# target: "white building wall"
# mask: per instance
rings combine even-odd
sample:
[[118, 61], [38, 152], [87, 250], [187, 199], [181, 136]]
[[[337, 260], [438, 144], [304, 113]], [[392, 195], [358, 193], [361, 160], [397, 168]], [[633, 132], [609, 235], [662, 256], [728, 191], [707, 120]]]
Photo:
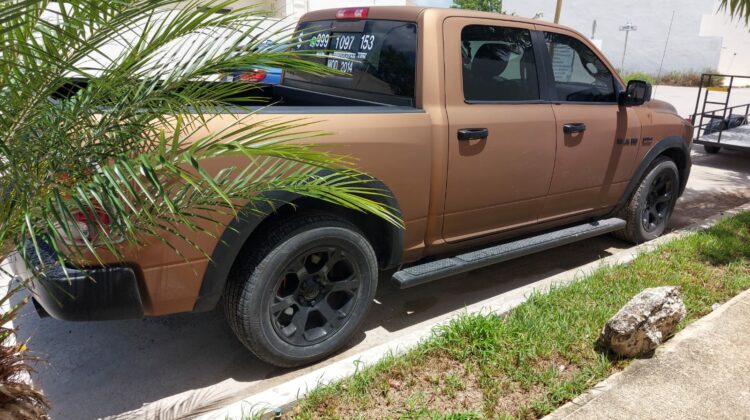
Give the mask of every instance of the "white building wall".
[[[625, 36], [619, 29], [629, 21], [638, 28], [630, 32], [624, 66], [626, 72], [637, 70], [657, 74], [664, 51], [671, 17], [674, 11], [674, 21], [668, 44], [662, 72], [674, 70], [701, 70], [718, 67], [722, 43], [720, 36], [700, 36], [702, 16], [716, 13], [718, 2], [711, 0], [619, 0], [615, 1], [589, 0], [564, 0], [560, 23], [574, 28], [588, 37], [592, 37], [592, 26], [596, 20], [596, 32], [594, 37], [602, 41], [602, 51], [617, 68], [621, 67]], [[542, 20], [553, 21], [556, 1], [552, 0], [504, 0], [503, 9], [521, 16], [531, 17], [543, 12]]]
[[[618, 28], [630, 21], [638, 27], [637, 31], [630, 32], [624, 64], [625, 72], [642, 71], [657, 74], [664, 54], [663, 73], [675, 70], [684, 71], [691, 70], [700, 71], [711, 69], [726, 73], [750, 75], [750, 28], [742, 22], [730, 19], [723, 14], [717, 14], [719, 0], [564, 0], [560, 23], [574, 28], [588, 37], [592, 37], [592, 25], [596, 21], [595, 41], [616, 68], [621, 68], [625, 36]], [[364, 6], [425, 4], [429, 0], [241, 0], [240, 3], [261, 5], [278, 17], [285, 17], [292, 23], [308, 11], [330, 8]], [[556, 0], [503, 0], [504, 9], [519, 16], [530, 17], [541, 14], [540, 20], [553, 21]], [[668, 42], [667, 35], [673, 11], [674, 21]], [[430, 0], [432, 4], [442, 3], [436, 0]]]
[[360, 6], [364, 7], [371, 6], [396, 6], [411, 5], [415, 4], [418, 0], [358, 0], [354, 1], [350, 0], [238, 0], [235, 4], [247, 6], [251, 5], [270, 12], [273, 17], [280, 18], [288, 22], [293, 23], [306, 13], [310, 11], [332, 8], [355, 7]]
[[[625, 34], [618, 29], [629, 21], [638, 27], [638, 31], [630, 32], [625, 60], [626, 72], [638, 70], [656, 74], [659, 70], [659, 64], [666, 48], [662, 72], [712, 69], [725, 74], [750, 75], [750, 28], [743, 21], [731, 19], [719, 10], [719, 2], [715, 0], [619, 0], [615, 1], [589, 0], [564, 0], [560, 23], [575, 28], [588, 37], [592, 37], [592, 26], [595, 19], [597, 23], [595, 38], [602, 41], [602, 50], [617, 68], [621, 66]], [[507, 11], [522, 16], [531, 17], [543, 12], [542, 20], [554, 20], [555, 0], [504, 0], [503, 5]], [[675, 20], [667, 43], [667, 34], [673, 11]]]
[[354, 1], [350, 0], [287, 0], [287, 3], [293, 3], [293, 10], [292, 14], [298, 18], [300, 16], [309, 11], [333, 8], [379, 6], [397, 6], [410, 5], [415, 2], [412, 0], [358, 0]]
[[723, 41], [719, 63], [717, 67], [720, 73], [727, 74], [734, 74], [750, 76], [750, 27], [745, 25], [744, 21], [729, 18], [723, 15], [704, 15], [702, 20], [701, 29], [701, 35], [708, 36], [721, 36]]

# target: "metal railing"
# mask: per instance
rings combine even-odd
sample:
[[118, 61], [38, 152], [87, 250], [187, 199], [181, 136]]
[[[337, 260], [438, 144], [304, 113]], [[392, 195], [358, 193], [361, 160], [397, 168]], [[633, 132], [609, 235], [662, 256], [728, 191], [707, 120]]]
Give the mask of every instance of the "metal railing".
[[[691, 117], [691, 121], [695, 127], [694, 140], [699, 140], [704, 135], [718, 132], [717, 145], [721, 143], [722, 132], [727, 129], [748, 123], [750, 116], [750, 103], [730, 106], [730, 98], [736, 81], [743, 80], [750, 84], [750, 76], [736, 75], [728, 75], [712, 73], [703, 73], [701, 77], [694, 113]], [[709, 92], [722, 92], [726, 94], [723, 102], [709, 100]], [[717, 79], [723, 82], [729, 77], [729, 84], [721, 86]], [[711, 105], [717, 105], [722, 107], [713, 109], [705, 109]], [[743, 113], [735, 114], [733, 110], [739, 110]], [[705, 118], [709, 118], [708, 122], [704, 123]], [[701, 108], [700, 113], [697, 111]]]

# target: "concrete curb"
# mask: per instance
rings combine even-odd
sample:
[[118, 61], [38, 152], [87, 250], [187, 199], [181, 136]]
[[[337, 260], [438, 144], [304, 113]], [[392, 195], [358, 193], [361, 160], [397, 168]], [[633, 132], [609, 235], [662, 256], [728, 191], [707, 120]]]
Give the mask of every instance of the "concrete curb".
[[[201, 420], [212, 420], [240, 418], [254, 412], [269, 410], [273, 411], [277, 407], [288, 408], [310, 391], [321, 385], [345, 378], [354, 374], [364, 366], [374, 364], [388, 354], [397, 354], [405, 352], [431, 336], [433, 328], [447, 323], [461, 314], [479, 312], [505, 313], [526, 301], [532, 293], [548, 291], [551, 287], [567, 284], [589, 275], [601, 267], [625, 264], [633, 260], [640, 254], [650, 252], [665, 244], [692, 232], [703, 230], [726, 218], [744, 211], [750, 211], [750, 202], [727, 211], [722, 212], [703, 221], [675, 231], [650, 242], [633, 247], [610, 256], [538, 281], [423, 322], [417, 325], [407, 334], [349, 357], [320, 368], [220, 409], [198, 416]], [[571, 406], [573, 410], [604, 392], [615, 383], [619, 374], [615, 374], [589, 391], [559, 409]]]

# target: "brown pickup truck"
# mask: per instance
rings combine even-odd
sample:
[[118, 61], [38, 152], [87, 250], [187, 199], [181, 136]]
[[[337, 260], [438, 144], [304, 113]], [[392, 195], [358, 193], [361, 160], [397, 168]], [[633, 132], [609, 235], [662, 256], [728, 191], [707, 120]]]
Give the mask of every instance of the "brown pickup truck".
[[[287, 73], [272, 94], [281, 104], [265, 109], [252, 118], [283, 120], [304, 117], [318, 122], [315, 129], [335, 133], [315, 140], [333, 151], [355, 156], [361, 169], [374, 177], [387, 193], [382, 200], [402, 215], [404, 230], [373, 216], [356, 213], [325, 203], [281, 192], [271, 197], [291, 204], [266, 211], [267, 215], [227, 219], [213, 237], [187, 232], [212, 258], [186, 245], [181, 257], [157, 240], [127, 252], [126, 264], [69, 270], [70, 280], [62, 276], [54, 287], [37, 287], [34, 298], [40, 313], [67, 320], [106, 320], [213, 310], [221, 301], [229, 323], [241, 342], [261, 359], [280, 366], [297, 366], [318, 360], [342, 348], [363, 323], [377, 288], [379, 271], [389, 271], [398, 288], [413, 287], [462, 272], [609, 232], [636, 243], [660, 236], [687, 181], [691, 165], [689, 151], [693, 129], [669, 104], [650, 99], [651, 86], [638, 80], [626, 86], [606, 58], [583, 35], [564, 27], [530, 19], [462, 10], [407, 7], [374, 7], [318, 11], [303, 16], [298, 27], [302, 49], [321, 50], [314, 59], [349, 75], [317, 76]], [[239, 160], [205, 163], [214, 169], [243, 163]], [[225, 126], [230, 115], [211, 120], [213, 130]]]

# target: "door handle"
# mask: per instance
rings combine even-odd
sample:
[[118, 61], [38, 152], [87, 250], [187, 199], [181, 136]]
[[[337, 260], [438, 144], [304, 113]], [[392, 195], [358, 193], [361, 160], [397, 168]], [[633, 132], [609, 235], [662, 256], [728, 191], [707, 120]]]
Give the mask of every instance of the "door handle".
[[586, 125], [583, 123], [568, 123], [570, 124], [565, 124], [563, 125], [563, 129], [564, 133], [577, 133], [584, 132], [586, 129]]
[[476, 140], [485, 139], [489, 136], [489, 132], [487, 128], [471, 128], [467, 129], [458, 129], [458, 140], [463, 141]]

